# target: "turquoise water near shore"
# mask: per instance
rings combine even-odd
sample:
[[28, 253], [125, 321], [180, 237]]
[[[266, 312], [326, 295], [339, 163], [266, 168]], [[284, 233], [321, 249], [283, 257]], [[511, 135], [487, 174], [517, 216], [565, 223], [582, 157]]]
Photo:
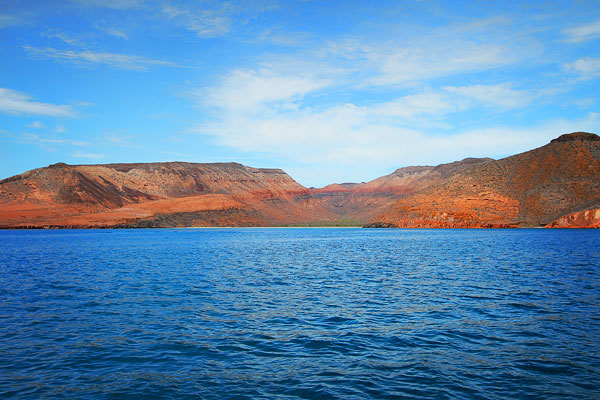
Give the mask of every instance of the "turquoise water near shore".
[[225, 229], [0, 231], [0, 397], [25, 399], [54, 398], [351, 399], [355, 398], [516, 399], [567, 399], [600, 398], [600, 230], [377, 230], [346, 228], [256, 229]]

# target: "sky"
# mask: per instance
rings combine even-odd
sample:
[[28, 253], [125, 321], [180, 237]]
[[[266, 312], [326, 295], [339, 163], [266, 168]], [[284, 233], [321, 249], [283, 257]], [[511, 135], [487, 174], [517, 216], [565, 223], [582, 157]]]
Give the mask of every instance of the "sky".
[[542, 146], [561, 134], [577, 131], [600, 133], [600, 1], [459, 1], [286, 1], [22, 0], [0, 0], [0, 179], [59, 162], [74, 164], [180, 161], [195, 162], [237, 162], [254, 167], [282, 168], [302, 185], [319, 187], [332, 183], [368, 181], [409, 165], [435, 165], [471, 157], [500, 158]]

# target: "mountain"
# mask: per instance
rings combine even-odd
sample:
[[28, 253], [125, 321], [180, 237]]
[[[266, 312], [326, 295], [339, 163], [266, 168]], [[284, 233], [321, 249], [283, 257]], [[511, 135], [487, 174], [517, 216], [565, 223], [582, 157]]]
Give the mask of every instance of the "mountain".
[[[576, 132], [561, 136], [542, 147], [520, 154], [495, 161], [491, 161], [466, 169], [439, 183], [396, 201], [391, 208], [373, 220], [369, 226], [422, 227], [480, 227], [593, 226], [596, 216], [595, 209], [600, 208], [600, 137], [592, 133]], [[582, 212], [585, 217], [572, 216], [571, 220], [578, 222], [571, 225], [565, 215]]]
[[390, 174], [386, 175], [365, 183], [354, 183], [332, 184], [319, 189], [312, 188], [306, 196], [312, 204], [316, 204], [320, 207], [325, 209], [338, 218], [345, 218], [363, 224], [372, 220], [392, 206], [398, 198], [414, 193], [432, 185], [437, 184], [463, 170], [475, 165], [481, 164], [493, 160], [489, 158], [468, 158], [461, 161], [435, 166], [415, 166], [400, 168]]
[[60, 163], [26, 172], [0, 181], [0, 228], [81, 227], [152, 227], [207, 226], [358, 225], [400, 227], [509, 227], [524, 226], [579, 227], [600, 225], [600, 138], [593, 134], [578, 132], [559, 137], [541, 148], [500, 160], [470, 158], [443, 165], [405, 167], [369, 182], [332, 184], [321, 188], [305, 188], [280, 169], [254, 168], [235, 163], [202, 164], [181, 162], [90, 165], [69, 165]]
[[391, 174], [367, 183], [346, 183], [308, 189], [299, 184], [282, 170], [254, 168], [235, 163], [204, 164], [175, 162], [165, 163], [84, 165], [69, 165], [61, 163], [34, 170], [0, 181], [0, 227], [163, 227], [186, 226], [262, 226], [295, 225], [363, 225], [389, 208], [401, 195], [419, 190], [473, 164], [487, 160], [468, 159], [460, 162], [433, 167], [412, 167], [400, 169]]
[[317, 219], [325, 213], [320, 210], [309, 210], [292, 202], [295, 197], [307, 193], [306, 189], [281, 170], [252, 168], [234, 163], [200, 164], [174, 162], [170, 163], [89, 165], [68, 165], [61, 163], [34, 170], [0, 181], [0, 226], [76, 226], [91, 227], [114, 226], [252, 226], [301, 221], [309, 212]]

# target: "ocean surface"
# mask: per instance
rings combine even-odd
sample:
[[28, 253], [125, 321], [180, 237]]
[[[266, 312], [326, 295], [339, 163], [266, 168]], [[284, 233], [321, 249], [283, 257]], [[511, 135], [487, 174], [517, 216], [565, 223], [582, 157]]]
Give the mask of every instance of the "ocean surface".
[[280, 229], [217, 229], [0, 231], [0, 397], [24, 399], [57, 398], [108, 399], [379, 399], [600, 399], [600, 230], [411, 230], [284, 228]]

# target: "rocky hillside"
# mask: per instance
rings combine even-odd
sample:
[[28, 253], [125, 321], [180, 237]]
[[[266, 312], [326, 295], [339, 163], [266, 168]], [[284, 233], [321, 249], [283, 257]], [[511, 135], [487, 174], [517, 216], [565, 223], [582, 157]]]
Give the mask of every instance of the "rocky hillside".
[[393, 227], [510, 227], [525, 226], [574, 227], [597, 226], [600, 221], [600, 137], [593, 134], [578, 132], [559, 137], [541, 148], [500, 160], [468, 158], [464, 160], [436, 166], [418, 166], [402, 168], [369, 182], [334, 184], [321, 188], [304, 188], [282, 170], [253, 168], [234, 163], [201, 164], [180, 162], [136, 164], [71, 165], [61, 163], [34, 170], [0, 181], [0, 228], [23, 227], [119, 227], [334, 225], [361, 225]]
[[319, 189], [306, 189], [281, 170], [253, 168], [234, 163], [201, 164], [176, 162], [168, 163], [86, 165], [69, 165], [61, 163], [34, 170], [0, 181], [0, 227], [160, 227], [183, 226], [261, 226], [294, 225], [362, 225], [386, 210], [400, 197], [436, 183], [462, 169], [488, 160], [471, 159], [435, 167], [412, 167], [400, 169], [391, 174], [367, 183], [355, 184], [335, 184]]
[[326, 216], [323, 210], [312, 210], [292, 202], [295, 197], [306, 194], [308, 190], [296, 182], [281, 170], [250, 168], [237, 163], [196, 164], [175, 162], [171, 163], [90, 165], [67, 165], [61, 163], [34, 170], [0, 181], [0, 226], [90, 226], [249, 226], [299, 222], [308, 215], [316, 219]]
[[[600, 207], [600, 137], [591, 133], [577, 132], [563, 135], [540, 148], [510, 157], [473, 166], [435, 185], [400, 199], [388, 210], [373, 220], [371, 226], [421, 227], [508, 227], [531, 226], [570, 226], [566, 215], [583, 211], [587, 217], [596, 215], [594, 209]], [[573, 216], [572, 220], [578, 223], [572, 226], [589, 226], [582, 217]]]
[[317, 207], [326, 209], [337, 218], [347, 218], [361, 224], [372, 220], [387, 210], [400, 198], [441, 182], [472, 166], [485, 163], [493, 159], [487, 158], [468, 158], [461, 161], [435, 166], [413, 166], [398, 169], [390, 174], [380, 177], [369, 182], [334, 184], [318, 189], [312, 188], [306, 196], [308, 200]]

